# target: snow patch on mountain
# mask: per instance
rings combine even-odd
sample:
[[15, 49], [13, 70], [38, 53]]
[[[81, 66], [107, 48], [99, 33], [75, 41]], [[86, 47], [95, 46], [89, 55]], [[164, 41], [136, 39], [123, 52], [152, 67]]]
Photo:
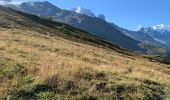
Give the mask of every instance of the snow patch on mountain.
[[87, 15], [91, 17], [96, 17], [94, 13], [89, 9], [83, 8], [79, 6], [76, 7], [71, 9], [71, 11], [75, 12], [79, 14], [83, 14]]
[[81, 12], [81, 7], [79, 5], [75, 10], [75, 12], [80, 14]]
[[161, 32], [170, 31], [170, 26], [162, 24], [158, 25], [156, 25], [151, 27], [153, 30]]
[[157, 29], [162, 29], [166, 26], [163, 24], [159, 24], [161, 25], [152, 26], [152, 29], [156, 30]]
[[[163, 24], [159, 24], [161, 25], [157, 25], [149, 27], [142, 27], [138, 32], [142, 34], [143, 34], [144, 37], [145, 34], [151, 38], [155, 41], [162, 44], [170, 47], [170, 26]], [[142, 39], [145, 40], [145, 39], [146, 38]]]

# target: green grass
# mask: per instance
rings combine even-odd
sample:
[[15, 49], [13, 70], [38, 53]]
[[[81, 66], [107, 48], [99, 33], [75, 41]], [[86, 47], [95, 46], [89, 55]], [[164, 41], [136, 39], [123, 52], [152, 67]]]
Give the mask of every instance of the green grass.
[[[36, 76], [32, 75], [32, 76], [28, 75], [26, 71], [24, 71], [25, 66], [20, 64], [16, 61], [13, 61], [9, 59], [1, 59], [1, 68], [0, 73], [2, 80], [0, 80], [12, 81], [7, 84], [6, 84], [8, 88], [7, 87], [4, 91], [5, 94], [0, 98], [4, 100], [7, 96], [11, 100], [25, 99], [24, 100], [30, 99], [51, 100], [55, 99], [59, 99], [63, 100], [64, 99], [73, 100], [77, 99], [78, 100], [96, 100], [123, 99], [137, 99], [154, 100], [162, 100], [165, 94], [164, 87], [165, 89], [164, 84], [148, 79], [140, 80], [136, 80], [139, 82], [135, 82], [135, 80], [131, 80], [129, 79], [125, 79], [126, 77], [121, 75], [121, 79], [117, 78], [117, 74], [105, 72], [98, 72], [91, 68], [80, 68], [76, 74], [74, 79], [70, 80], [63, 80], [59, 79], [56, 75], [49, 77], [44, 82], [40, 83], [36, 80]], [[79, 81], [83, 80], [83, 84], [82, 86], [80, 82]], [[119, 81], [124, 79], [124, 82]]]

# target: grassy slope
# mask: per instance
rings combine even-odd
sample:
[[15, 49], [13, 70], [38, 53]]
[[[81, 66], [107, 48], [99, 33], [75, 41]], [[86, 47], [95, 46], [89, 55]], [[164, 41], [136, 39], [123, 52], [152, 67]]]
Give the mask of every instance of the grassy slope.
[[[52, 26], [47, 26], [52, 24], [53, 22], [46, 21], [42, 23], [43, 21], [34, 16], [28, 17], [18, 14], [14, 20], [6, 19], [5, 15], [12, 16], [12, 12], [9, 13], [0, 11], [4, 16], [0, 15], [1, 23], [10, 23], [10, 25], [4, 25], [2, 29], [1, 27], [0, 34], [0, 96], [2, 100], [6, 98], [14, 100], [17, 99], [34, 99], [32, 98], [41, 99], [69, 99], [106, 99], [143, 99], [170, 99], [170, 69], [170, 65], [163, 64], [156, 62], [151, 62], [146, 59], [114, 46], [112, 46], [108, 43], [99, 41], [96, 37], [89, 35], [84, 35], [84, 33], [75, 29], [66, 27], [62, 24], [56, 27], [56, 23]], [[82, 36], [81, 39], [75, 38]], [[80, 36], [74, 33], [82, 34]], [[121, 53], [130, 54], [130, 56]], [[26, 21], [31, 22], [29, 25]], [[35, 20], [30, 20], [31, 17]], [[18, 19], [21, 22], [18, 24]]]

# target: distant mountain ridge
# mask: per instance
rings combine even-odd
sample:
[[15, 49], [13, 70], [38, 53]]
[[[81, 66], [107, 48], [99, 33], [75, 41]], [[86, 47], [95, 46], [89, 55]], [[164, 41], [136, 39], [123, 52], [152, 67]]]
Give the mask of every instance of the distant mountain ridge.
[[47, 1], [43, 1], [45, 2], [24, 2], [19, 5], [15, 5], [11, 4], [5, 5], [12, 8], [18, 10], [29, 13], [31, 12], [31, 14], [35, 14], [36, 16], [38, 13], [38, 16], [50, 16], [48, 15], [52, 16], [56, 16], [59, 12], [63, 11], [62, 10], [54, 5], [53, 5]]
[[138, 41], [140, 41], [146, 44], [153, 45], [160, 47], [161, 47], [165, 48], [170, 49], [170, 26], [162, 24], [149, 27], [143, 27], [138, 31], [131, 31], [120, 27], [112, 23], [110, 23], [110, 24], [118, 29], [126, 35]]
[[153, 30], [162, 32], [167, 31], [169, 31], [170, 33], [170, 26], [162, 24], [158, 25], [156, 25], [151, 27]]
[[150, 36], [156, 41], [168, 46], [169, 48], [170, 46], [170, 26], [162, 24], [153, 26], [145, 28], [144, 28], [138, 31], [144, 32], [142, 33], [146, 34]]

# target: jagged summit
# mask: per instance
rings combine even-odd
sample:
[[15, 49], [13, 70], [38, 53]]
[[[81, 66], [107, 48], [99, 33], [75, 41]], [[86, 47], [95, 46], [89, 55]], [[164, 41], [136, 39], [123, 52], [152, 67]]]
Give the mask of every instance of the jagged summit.
[[159, 24], [161, 25], [157, 25], [150, 27], [154, 30], [160, 30], [158, 31], [162, 30], [165, 30], [170, 31], [170, 26], [169, 25]]
[[83, 14], [87, 15], [91, 17], [96, 17], [94, 13], [89, 9], [84, 8], [80, 6], [78, 6], [76, 7], [71, 9], [71, 11], [75, 12], [79, 14]]
[[170, 39], [169, 41], [170, 33], [170, 26], [163, 24], [158, 24], [160, 25], [156, 25], [149, 27], [144, 27], [139, 30], [139, 32], [144, 33], [144, 34], [149, 36], [155, 40], [156, 41], [163, 44], [167, 45], [169, 48], [170, 44]]
[[24, 2], [18, 5], [14, 5], [10, 4], [11, 5], [5, 5], [7, 6], [17, 10], [21, 10], [21, 11], [29, 13], [30, 11], [31, 13], [32, 14], [37, 14], [38, 12], [38, 16], [54, 16], [57, 14], [55, 13], [60, 13], [62, 10], [51, 3], [47, 1], [39, 2], [34, 2], [28, 1], [30, 2]]

